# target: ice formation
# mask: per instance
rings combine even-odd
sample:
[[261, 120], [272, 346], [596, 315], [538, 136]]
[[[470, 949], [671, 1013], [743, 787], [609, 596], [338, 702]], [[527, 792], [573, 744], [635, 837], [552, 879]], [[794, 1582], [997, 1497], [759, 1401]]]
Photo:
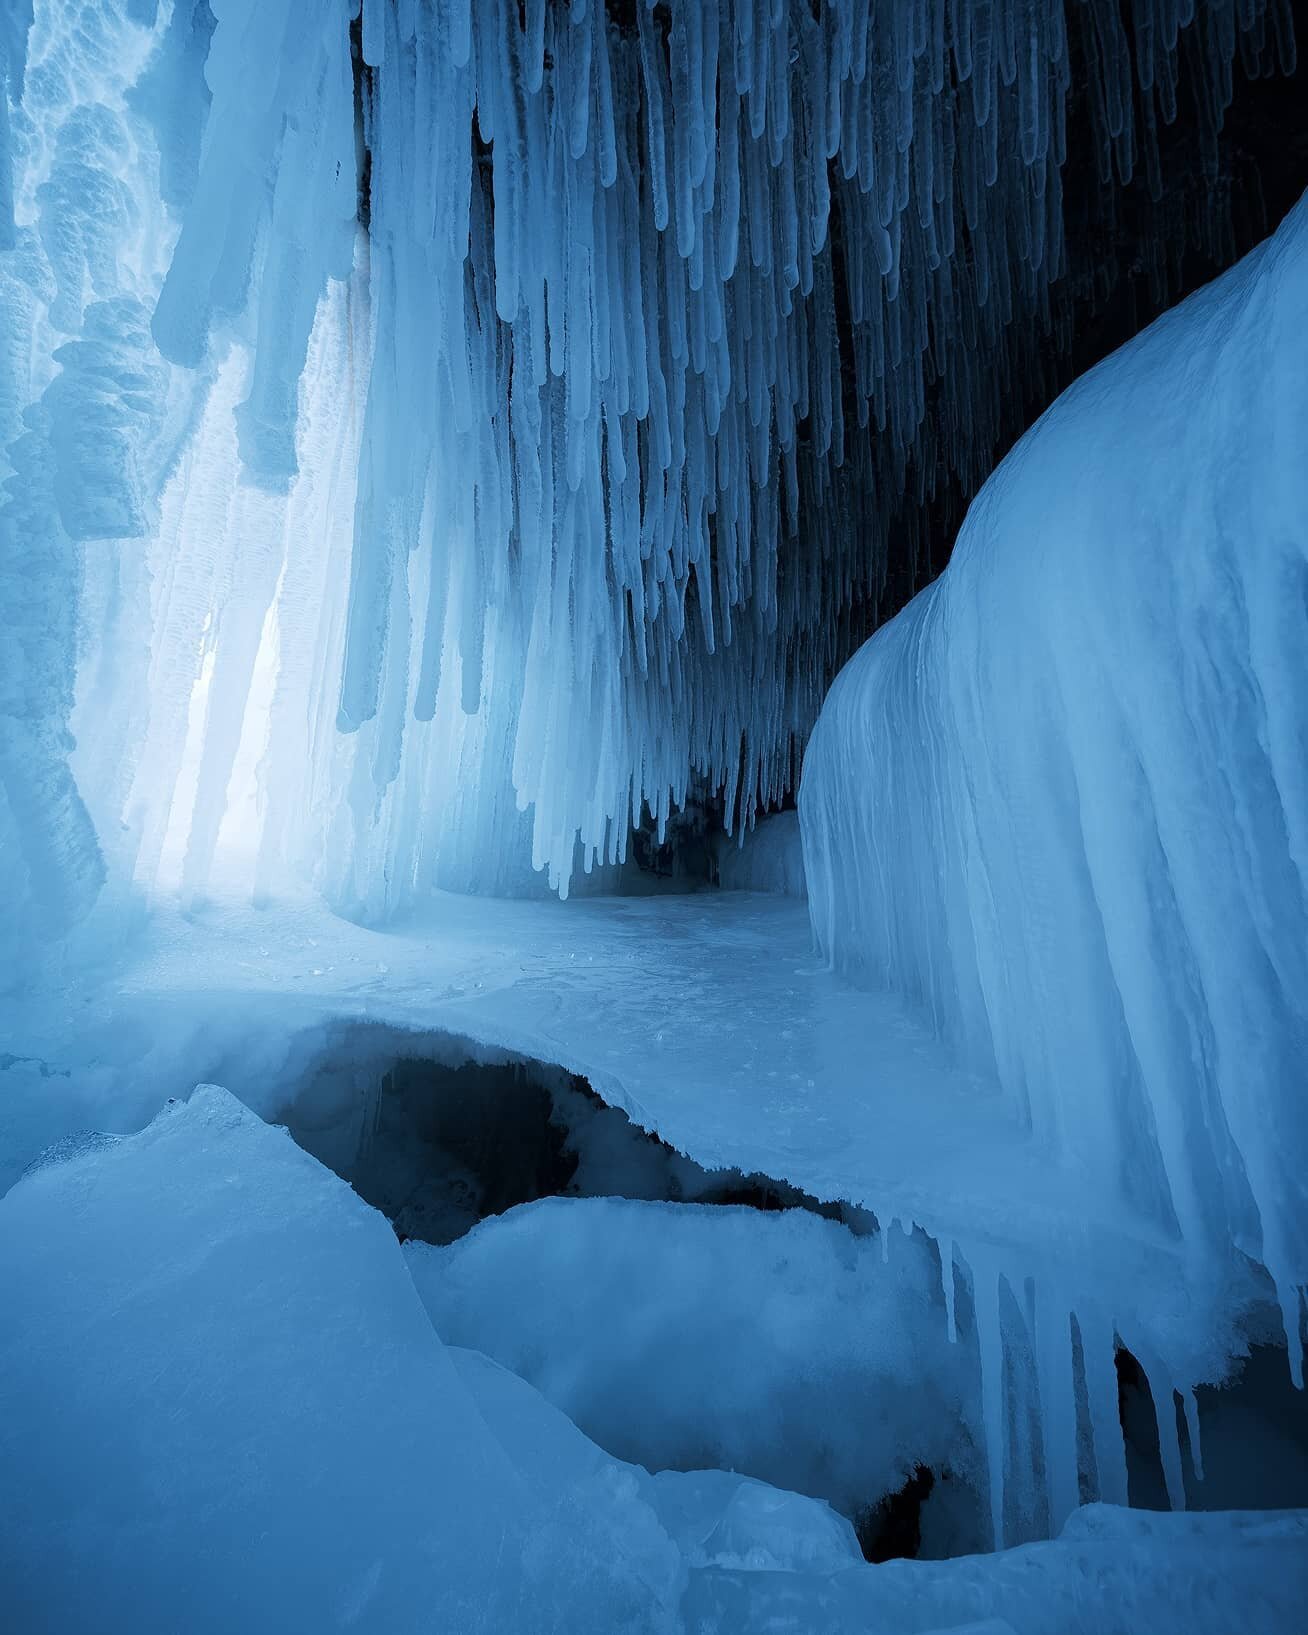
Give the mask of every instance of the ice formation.
[[[901, 0], [677, 0], [671, 7], [531, 4], [324, 0], [308, 27], [298, 0], [28, 2], [0, 22], [1, 334], [8, 354], [0, 439], [7, 451], [6, 610], [20, 636], [6, 659], [0, 844], [17, 859], [22, 938], [84, 917], [102, 885], [180, 883], [189, 899], [223, 876], [260, 895], [307, 874], [348, 912], [382, 916], [437, 881], [528, 890], [537, 870], [555, 886], [621, 857], [644, 805], [663, 823], [696, 775], [723, 789], [729, 826], [784, 794], [828, 680], [868, 627], [891, 529], [904, 530], [945, 477], [974, 488], [1002, 432], [1004, 397], [1043, 363], [1031, 336], [1063, 337], [1061, 178], [1073, 61], [1086, 75], [1101, 177], [1159, 176], [1158, 134], [1187, 82], [1211, 150], [1239, 61], [1250, 73], [1294, 62], [1287, 0], [1140, 0], [1130, 33], [1103, 0]], [[1213, 188], [1197, 220], [1169, 222], [1153, 249], [1160, 288], [1187, 242], [1224, 240], [1223, 196]]]
[[[1308, 479], [1297, 432], [1308, 413], [1308, 200], [1260, 250], [1161, 320], [1062, 396], [992, 476], [970, 512], [948, 570], [859, 652], [833, 684], [808, 749], [800, 804], [813, 923], [822, 948], [841, 966], [907, 994], [964, 1055], [989, 1074], [1056, 1164], [1083, 1173], [1116, 1207], [1177, 1244], [1190, 1286], [1220, 1290], [1228, 1265], [1245, 1256], [1275, 1281], [1295, 1382], [1302, 1383], [1302, 1290], [1308, 1282], [1308, 1124], [1302, 1090], [1308, 1031], [1308, 809], [1303, 711], [1308, 685], [1302, 625]], [[1112, 1327], [1092, 1336], [1067, 1287], [1037, 1290], [1036, 1346], [1070, 1383], [1069, 1309], [1076, 1311], [1088, 1380]], [[1165, 1324], [1142, 1359], [1164, 1397], [1194, 1383]], [[996, 1337], [992, 1446], [1002, 1434]], [[1003, 1273], [974, 1264], [979, 1289]]]
[[752, 830], [744, 831], [737, 837], [724, 837], [718, 849], [718, 880], [724, 889], [771, 891], [799, 898], [807, 896], [798, 815], [792, 811], [779, 813], [761, 819]]
[[[762, 1216], [753, 1209], [604, 1198], [553, 1198], [491, 1218], [445, 1249], [412, 1242], [404, 1247], [416, 1287], [443, 1339], [487, 1353], [525, 1379], [609, 1452], [651, 1468], [714, 1466], [827, 1500], [847, 1517], [901, 1486], [919, 1464], [952, 1472], [980, 1491], [974, 1356], [944, 1343], [938, 1262], [925, 1239], [895, 1231], [888, 1257], [874, 1237], [854, 1238], [844, 1226], [796, 1208]], [[964, 1533], [963, 1545], [984, 1548], [986, 1538]]]
[[623, 1466], [609, 1456], [528, 1382], [480, 1351], [449, 1345], [448, 1352], [488, 1426], [506, 1449], [511, 1449], [521, 1472], [547, 1490], [565, 1482], [588, 1483], [601, 1492], [606, 1478], [619, 1495], [632, 1487], [693, 1568], [715, 1566], [772, 1572], [839, 1572], [863, 1561], [851, 1524], [824, 1503], [719, 1469], [648, 1471], [640, 1465]]
[[1083, 1509], [1056, 1543], [956, 1562], [864, 1566], [848, 1524], [822, 1503], [720, 1470], [648, 1472], [606, 1454], [527, 1382], [478, 1352], [444, 1344], [427, 1320], [388, 1226], [342, 1183], [216, 1086], [201, 1086], [134, 1137], [81, 1136], [47, 1152], [0, 1203], [0, 1295], [9, 1318], [0, 1336], [0, 1383], [8, 1409], [0, 1426], [0, 1575], [13, 1628], [70, 1631], [358, 1629], [404, 1635], [437, 1628], [665, 1632], [784, 1627], [800, 1632], [877, 1627], [906, 1631], [961, 1628], [1131, 1630], [1146, 1616], [1157, 1629], [1182, 1608], [1186, 1629], [1287, 1628], [1307, 1589], [1303, 1513], [1177, 1518]]
[[1178, 1629], [1198, 1635], [1226, 1635], [1232, 1627], [1278, 1631], [1296, 1628], [1304, 1591], [1305, 1526], [1302, 1513], [1229, 1515], [1220, 1519], [1146, 1515], [1088, 1505], [1069, 1522], [1059, 1540], [944, 1565], [906, 1561], [818, 1578], [717, 1571], [692, 1576], [684, 1606], [692, 1628], [753, 1634], [788, 1628], [830, 1635], [862, 1635], [870, 1629], [961, 1635], [1134, 1635], [1141, 1629]]
[[[133, 1138], [64, 1144], [0, 1202], [0, 1285], [10, 1320], [0, 1341], [3, 1392], [0, 1576], [14, 1630], [205, 1631], [361, 1628], [418, 1634], [431, 1628], [551, 1630], [580, 1617], [590, 1629], [668, 1630], [686, 1578], [684, 1561], [631, 1473], [591, 1448], [574, 1428], [548, 1467], [518, 1469], [478, 1404], [494, 1391], [475, 1385], [428, 1324], [387, 1223], [326, 1170], [216, 1087], [204, 1086]], [[549, 1438], [551, 1409], [518, 1381], [518, 1445], [535, 1454]]]
[[[995, 473], [971, 510], [949, 572], [867, 646], [892, 555], [929, 571], [948, 497], [975, 493], [1028, 395], [1065, 378], [1077, 275], [1110, 286], [1110, 267], [1069, 268], [1062, 193], [1078, 85], [1099, 188], [1074, 206], [1102, 228], [1137, 172], [1160, 213], [1139, 248], [1161, 306], [1194, 247], [1234, 256], [1215, 149], [1234, 79], [1293, 69], [1291, 0], [114, 0], [6, 0], [0, 17], [0, 1077], [0, 1469], [0, 1588], [28, 1620], [75, 1632], [108, 1607], [134, 1630], [246, 1626], [732, 1629], [1034, 1629], [1288, 1622], [1303, 1603], [1304, 1518], [1132, 1521], [1114, 1347], [1127, 1346], [1148, 1380], [1167, 1501], [1204, 1480], [1196, 1386], [1221, 1380], [1272, 1300], [1299, 1379], [1308, 1247], [1305, 558], [1308, 204], [1266, 246], [1067, 393]], [[868, 1236], [816, 1218], [590, 1198], [514, 1210], [446, 1250], [399, 1250], [382, 1219], [253, 1114], [309, 1109], [328, 1145], [359, 1146], [366, 1050], [353, 1031], [440, 1035], [481, 1060], [515, 1049], [572, 1072], [697, 1162], [770, 1175], [851, 1210]], [[984, 1561], [874, 1574], [854, 1563], [846, 1510], [924, 1460], [952, 1462], [983, 1494], [979, 1543], [1051, 1540]], [[658, 835], [707, 790], [732, 838], [792, 795], [805, 756], [801, 803], [716, 853], [724, 893], [645, 905], [451, 900], [436, 887], [538, 898], [612, 885], [634, 832]], [[1188, 207], [1163, 198], [1164, 130], [1184, 108], [1204, 158]], [[917, 1397], [837, 1444], [815, 1408], [911, 1382]], [[609, 1109], [584, 1134], [582, 1164], [614, 1177]], [[800, 896], [806, 879], [821, 950], [871, 995], [814, 966]], [[248, 1110], [211, 1087], [149, 1119], [219, 1066]]]

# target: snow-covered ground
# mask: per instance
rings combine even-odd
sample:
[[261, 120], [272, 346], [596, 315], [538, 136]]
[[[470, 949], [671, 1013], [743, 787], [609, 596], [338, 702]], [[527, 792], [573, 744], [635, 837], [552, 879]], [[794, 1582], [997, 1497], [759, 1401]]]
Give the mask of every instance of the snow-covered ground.
[[761, 1172], [814, 1193], [915, 1222], [937, 1235], [1024, 1246], [1093, 1229], [1162, 1254], [1166, 1247], [1146, 1225], [1100, 1209], [1070, 1162], [1053, 1169], [993, 1086], [964, 1073], [894, 997], [857, 990], [827, 970], [813, 951], [805, 907], [780, 895], [728, 893], [527, 902], [439, 896], [427, 916], [379, 931], [357, 926], [308, 903], [264, 909], [215, 905], [189, 917], [163, 904], [118, 964], [65, 990], [34, 997], [12, 1018], [6, 1120], [11, 1164], [94, 1115], [124, 1130], [141, 1126], [167, 1098], [217, 1075], [260, 1112], [274, 1110], [283, 1083], [319, 1044], [329, 1024], [363, 1020], [450, 1037], [449, 1059], [499, 1051], [560, 1065], [587, 1077], [599, 1096], [703, 1165]]
[[[165, 906], [96, 978], [35, 994], [11, 1019], [0, 1124], [7, 1182], [49, 1143], [80, 1129], [133, 1131], [200, 1081], [220, 1082], [260, 1115], [280, 1120], [315, 1071], [351, 1050], [351, 1028], [392, 1028], [407, 1053], [447, 1062], [527, 1058], [583, 1074], [604, 1100], [703, 1165], [758, 1173], [876, 1215], [884, 1248], [915, 1227], [938, 1271], [929, 1297], [940, 1346], [957, 1326], [979, 1406], [960, 1404], [990, 1469], [991, 1505], [1010, 1539], [1054, 1530], [1081, 1497], [1127, 1498], [1112, 1352], [1115, 1332], [1144, 1364], [1156, 1393], [1164, 1475], [1177, 1503], [1196, 1474], [1191, 1432], [1171, 1409], [1171, 1392], [1221, 1378], [1245, 1344], [1235, 1319], [1261, 1311], [1270, 1295], [1249, 1267], [1213, 1266], [1210, 1280], [1146, 1219], [1134, 1219], [1071, 1162], [1035, 1142], [994, 1087], [963, 1072], [892, 997], [857, 991], [814, 957], [804, 906], [781, 896], [725, 892], [650, 898], [515, 902], [438, 897], [427, 917], [381, 931], [354, 926], [315, 906], [214, 906], [189, 917]], [[364, 1128], [368, 1092], [348, 1082], [337, 1126]], [[1024, 1412], [1035, 1413], [1043, 1452], [1022, 1441]], [[1064, 1337], [1068, 1311], [1077, 1313], [1076, 1356]], [[1025, 1308], [1007, 1292], [1027, 1288]]]
[[652, 1474], [604, 1453], [528, 1383], [475, 1352], [446, 1347], [426, 1317], [400, 1248], [383, 1220], [328, 1171], [220, 1089], [206, 1084], [132, 1138], [69, 1140], [0, 1199], [0, 1368], [6, 1411], [0, 1422], [0, 1569], [11, 1628], [54, 1635], [355, 1629], [393, 1635], [439, 1630], [786, 1632], [984, 1630], [990, 1635], [1137, 1635], [1140, 1629], [1288, 1631], [1308, 1592], [1308, 1520], [1303, 1513], [1168, 1518], [1093, 1507], [1080, 1511], [1057, 1542], [949, 1562], [862, 1566], [849, 1525], [821, 1503], [718, 1471]]

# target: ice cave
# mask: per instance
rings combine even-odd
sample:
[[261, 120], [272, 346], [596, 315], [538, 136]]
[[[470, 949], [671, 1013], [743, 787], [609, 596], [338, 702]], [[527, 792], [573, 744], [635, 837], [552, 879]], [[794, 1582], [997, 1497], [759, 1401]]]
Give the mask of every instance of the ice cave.
[[0, 1631], [38, 1635], [1302, 1635], [1308, 1627], [1308, 206], [1308, 0], [0, 0]]

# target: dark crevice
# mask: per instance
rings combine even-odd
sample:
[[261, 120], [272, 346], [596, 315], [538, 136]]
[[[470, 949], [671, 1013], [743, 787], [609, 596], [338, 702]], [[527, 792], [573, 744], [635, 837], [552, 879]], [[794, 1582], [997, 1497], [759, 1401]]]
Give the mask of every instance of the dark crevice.
[[[846, 1204], [827, 1203], [774, 1177], [732, 1169], [710, 1170], [685, 1157], [599, 1097], [585, 1079], [553, 1064], [484, 1050], [455, 1037], [358, 1022], [331, 1026], [313, 1041], [278, 1116], [301, 1146], [332, 1168], [390, 1220], [397, 1236], [443, 1246], [463, 1236], [482, 1221], [538, 1199], [601, 1197], [743, 1207], [761, 1211], [806, 1210], [868, 1237], [880, 1230], [874, 1215]], [[1226, 1387], [1198, 1390], [1207, 1478], [1199, 1483], [1179, 1397], [1175, 1404], [1188, 1502], [1195, 1508], [1293, 1507], [1308, 1502], [1308, 1402], [1290, 1386], [1284, 1350], [1270, 1330]], [[934, 1554], [973, 1477], [918, 1465], [896, 1491], [872, 1498], [852, 1518], [863, 1557], [871, 1563]], [[1130, 1502], [1138, 1508], [1165, 1509], [1168, 1505], [1150, 1383], [1135, 1356], [1119, 1345], [1116, 1363]], [[923, 1507], [929, 1503], [924, 1549]]]
[[374, 77], [373, 69], [364, 61], [362, 53], [362, 12], [350, 23], [350, 38], [354, 96], [354, 124], [357, 180], [357, 220], [366, 233], [370, 228], [371, 208], [372, 145], [371, 136]]
[[[1220, 1386], [1199, 1386], [1196, 1391], [1201, 1427], [1203, 1478], [1199, 1479], [1181, 1398], [1172, 1393], [1188, 1507], [1200, 1510], [1298, 1508], [1308, 1502], [1308, 1398], [1291, 1383], [1284, 1344], [1270, 1333], [1252, 1347], [1231, 1378]], [[1130, 1503], [1135, 1508], [1162, 1510], [1169, 1509], [1152, 1387], [1140, 1362], [1123, 1346], [1115, 1353], [1121, 1426], [1125, 1445]]]
[[843, 1223], [860, 1235], [877, 1229], [867, 1212], [821, 1201], [786, 1182], [733, 1169], [707, 1170], [605, 1103], [583, 1078], [552, 1065], [520, 1059], [452, 1063], [415, 1053], [411, 1036], [367, 1026], [342, 1035], [343, 1051], [323, 1053], [279, 1115], [299, 1144], [333, 1169], [391, 1221], [398, 1236], [439, 1244], [454, 1242], [482, 1220], [541, 1198], [617, 1196], [645, 1200], [743, 1206], [769, 1211], [799, 1208]]
[[921, 1549], [921, 1509], [936, 1485], [936, 1476], [928, 1467], [919, 1464], [901, 1488], [862, 1510], [854, 1521], [855, 1532], [865, 1560], [873, 1565], [900, 1558], [916, 1559]]

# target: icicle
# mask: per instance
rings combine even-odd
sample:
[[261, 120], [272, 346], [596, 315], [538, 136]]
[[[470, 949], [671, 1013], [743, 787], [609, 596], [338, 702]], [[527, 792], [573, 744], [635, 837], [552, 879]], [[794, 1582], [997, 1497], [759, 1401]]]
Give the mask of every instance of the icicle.
[[941, 1264], [942, 1284], [945, 1305], [948, 1341], [951, 1345], [957, 1343], [954, 1276], [954, 1249], [953, 1240], [948, 1237], [942, 1237], [937, 1241]]
[[1196, 1481], [1203, 1482], [1204, 1474], [1198, 1405], [1194, 1389], [1190, 1387], [1182, 1393], [1192, 1465]]
[[1125, 1506], [1128, 1502], [1125, 1450], [1119, 1412], [1119, 1390], [1114, 1357], [1115, 1342], [1112, 1326], [1091, 1310], [1081, 1308], [1077, 1314], [1097, 1474], [1098, 1496], [1101, 1502]]
[[666, 227], [669, 219], [669, 202], [666, 167], [667, 163], [665, 101], [661, 44], [655, 31], [655, 26], [644, 6], [638, 6], [640, 52], [646, 105], [646, 140], [654, 224], [661, 233]]
[[1069, 1314], [1047, 1289], [1037, 1291], [1035, 1337], [1042, 1437], [1051, 1536], [1057, 1537], [1068, 1517], [1079, 1505], [1076, 1404]]
[[539, 93], [543, 82], [546, 0], [526, 0], [526, 24], [523, 62], [524, 88], [532, 97]]
[[993, 1265], [975, 1257], [972, 1262], [974, 1307], [981, 1380], [982, 1429], [987, 1461], [989, 1502], [993, 1548], [1001, 1551], [1005, 1545], [1004, 1504], [1006, 1433], [1004, 1355], [1000, 1316], [1001, 1275]]
[[1133, 1350], [1145, 1373], [1153, 1400], [1159, 1439], [1160, 1454], [1170, 1507], [1175, 1511], [1185, 1511], [1186, 1501], [1181, 1458], [1174, 1389], [1170, 1374], [1161, 1360], [1135, 1343]]
[[1286, 1342], [1287, 1356], [1292, 1382], [1295, 1388], [1300, 1390], [1304, 1389], [1304, 1343], [1301, 1322], [1301, 1288], [1282, 1275], [1275, 1275], [1276, 1288]]
[[[462, 879], [535, 862], [565, 888], [575, 858], [620, 852], [631, 807], [668, 812], [690, 769], [727, 793], [734, 824], [786, 789], [822, 697], [881, 594], [888, 538], [940, 482], [972, 488], [1005, 430], [1003, 402], [1024, 369], [1017, 337], [1061, 327], [1062, 176], [1070, 62], [1083, 63], [1095, 145], [1107, 175], [1143, 160], [1152, 189], [1162, 184], [1155, 120], [1174, 114], [1183, 74], [1211, 133], [1221, 124], [1233, 61], [1290, 60], [1294, 36], [1284, 0], [1192, 20], [1194, 5], [1152, 9], [1003, 0], [637, 3], [634, 28], [614, 24], [599, 0], [364, 4], [358, 136], [350, 37], [358, 0], [327, 0], [310, 31], [292, 0], [174, 6], [151, 53], [134, 7], [124, 73], [163, 76], [146, 96], [126, 81], [77, 117], [94, 187], [128, 190], [142, 245], [169, 242], [135, 171], [160, 177], [180, 233], [168, 268], [137, 268], [159, 349], [180, 368], [160, 394], [216, 368], [215, 337], [253, 339], [253, 371], [237, 413], [244, 469], [291, 511], [306, 505], [321, 457], [305, 405], [314, 324], [352, 268], [362, 153], [368, 158], [366, 262], [336, 386], [357, 417], [358, 484], [334, 472], [333, 561], [349, 592], [320, 595], [324, 628], [294, 661], [313, 676], [300, 854], [339, 904], [391, 906], [424, 889], [452, 849], [485, 851]], [[126, 263], [111, 212], [78, 212], [88, 184], [23, 86], [27, 7], [1, 22], [0, 187], [16, 162], [18, 222], [29, 226], [47, 327], [80, 345], [85, 290]], [[210, 582], [164, 643], [187, 689], [207, 617], [213, 671], [239, 693], [262, 632], [299, 627], [261, 561], [238, 614]], [[57, 505], [137, 521], [155, 499], [148, 471], [115, 488], [62, 452]], [[58, 721], [51, 716], [49, 781], [86, 882], [96, 879], [95, 845], [65, 784]], [[216, 810], [238, 712], [216, 704], [200, 775]], [[48, 576], [76, 619], [67, 539], [50, 534]], [[5, 442], [45, 435], [4, 397]], [[199, 827], [187, 878], [201, 882], [214, 846]], [[155, 811], [139, 824], [150, 856], [170, 826]], [[843, 288], [833, 275], [832, 214], [843, 222]], [[145, 103], [186, 108], [186, 118], [145, 119]], [[39, 365], [4, 354], [5, 379]], [[849, 410], [876, 438], [848, 436]], [[22, 93], [21, 142], [7, 136]]]

